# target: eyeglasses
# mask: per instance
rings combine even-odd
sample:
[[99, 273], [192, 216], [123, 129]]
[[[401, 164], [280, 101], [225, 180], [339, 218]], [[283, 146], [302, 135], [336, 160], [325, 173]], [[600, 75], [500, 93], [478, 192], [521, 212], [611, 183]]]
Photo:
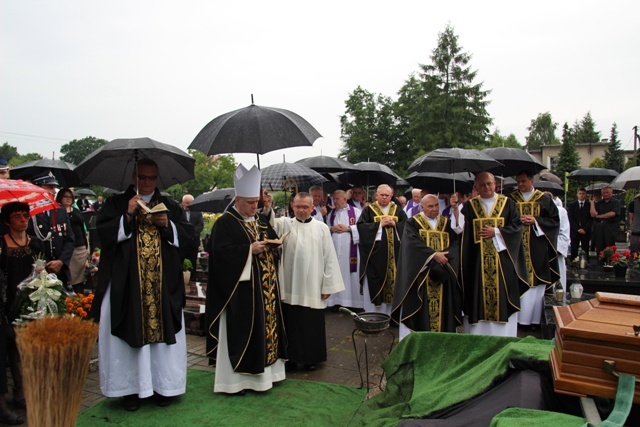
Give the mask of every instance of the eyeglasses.
[[137, 176], [138, 180], [142, 181], [145, 180], [154, 181], [156, 180], [158, 176], [156, 175], [146, 175], [138, 174]]

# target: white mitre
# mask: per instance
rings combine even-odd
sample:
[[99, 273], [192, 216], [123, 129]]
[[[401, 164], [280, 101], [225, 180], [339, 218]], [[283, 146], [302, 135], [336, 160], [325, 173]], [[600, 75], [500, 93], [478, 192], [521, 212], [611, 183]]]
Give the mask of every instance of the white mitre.
[[236, 197], [256, 198], [260, 196], [261, 171], [254, 165], [249, 171], [240, 163], [234, 174], [234, 185]]

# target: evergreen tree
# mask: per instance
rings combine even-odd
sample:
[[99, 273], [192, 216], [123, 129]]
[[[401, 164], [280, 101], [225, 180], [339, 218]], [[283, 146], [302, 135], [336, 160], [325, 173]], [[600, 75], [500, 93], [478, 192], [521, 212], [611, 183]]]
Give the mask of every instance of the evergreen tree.
[[580, 157], [575, 146], [573, 134], [566, 121], [563, 126], [562, 139], [562, 144], [557, 161], [552, 171], [553, 173], [562, 178], [565, 177], [565, 173], [569, 173], [578, 168], [580, 163]]
[[595, 130], [595, 124], [589, 111], [583, 118], [580, 122], [575, 122], [572, 131], [572, 136], [575, 144], [582, 144], [595, 143], [599, 142], [601, 138], [601, 134]]
[[604, 154], [604, 167], [610, 169], [614, 170], [620, 173], [624, 170], [626, 159], [623, 151], [620, 145], [620, 141], [618, 139], [617, 124], [613, 123], [610, 133], [609, 141]]
[[543, 145], [558, 145], [561, 143], [555, 135], [559, 123], [554, 122], [549, 111], [538, 115], [536, 119], [531, 120], [531, 125], [526, 129], [529, 131], [529, 135], [525, 137], [526, 142], [525, 147], [529, 150], [534, 150], [539, 149]]
[[486, 98], [490, 92], [482, 89], [482, 83], [473, 84], [477, 71], [471, 70], [469, 63], [472, 55], [463, 52], [453, 28], [448, 25], [443, 32], [439, 34], [437, 47], [432, 51], [431, 64], [421, 64], [418, 77], [411, 77], [400, 91], [401, 99], [411, 99], [412, 105], [401, 101], [397, 114], [407, 121], [408, 126], [405, 130], [412, 145], [417, 146], [417, 150], [426, 152], [442, 147], [482, 148], [489, 135], [489, 125], [493, 122], [486, 109], [489, 102]]

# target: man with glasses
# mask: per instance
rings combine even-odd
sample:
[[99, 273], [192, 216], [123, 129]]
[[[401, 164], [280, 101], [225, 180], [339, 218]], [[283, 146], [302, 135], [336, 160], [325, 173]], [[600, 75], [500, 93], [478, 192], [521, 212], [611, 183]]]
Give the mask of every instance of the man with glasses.
[[348, 199], [347, 203], [355, 208], [359, 209], [361, 212], [366, 207], [367, 203], [365, 190], [361, 186], [356, 186], [351, 189], [352, 198]]
[[365, 208], [358, 219], [357, 226], [360, 238], [359, 248], [360, 252], [360, 279], [362, 286], [364, 298], [364, 308], [366, 312], [380, 312], [390, 315], [394, 294], [398, 255], [400, 248], [400, 238], [407, 215], [399, 206], [392, 202], [393, 190], [389, 185], [384, 184], [377, 187], [376, 200]]
[[182, 219], [182, 210], [177, 203], [162, 195], [156, 187], [158, 168], [153, 160], [143, 159], [137, 163], [132, 176], [133, 183], [124, 193], [108, 198], [97, 218], [96, 225], [102, 247], [97, 289], [90, 316], [100, 321], [99, 338], [100, 391], [107, 397], [123, 397], [122, 403], [125, 410], [134, 411], [140, 408], [140, 399], [155, 395], [155, 403], [160, 406], [169, 406], [173, 397], [186, 392], [186, 340], [183, 313], [185, 294], [182, 271], [183, 257], [179, 249], [183, 245], [190, 245], [193, 234], [192, 226]]
[[592, 237], [592, 242], [595, 246], [596, 254], [599, 254], [605, 247], [615, 245], [616, 241], [616, 235], [619, 228], [621, 209], [621, 202], [613, 197], [613, 189], [608, 185], [602, 189], [602, 200], [598, 201], [592, 196], [590, 200], [590, 213], [594, 221]]
[[[59, 279], [67, 286], [71, 278], [69, 268], [75, 247], [75, 237], [73, 233], [69, 216], [65, 208], [61, 207], [35, 215], [32, 222], [29, 222], [28, 234], [38, 238], [43, 241], [45, 254], [45, 259], [47, 259], [47, 271], [56, 274]], [[58, 187], [58, 182], [55, 176], [49, 171], [47, 174], [33, 178], [32, 183], [45, 189], [51, 194], [51, 198], [55, 199], [56, 191]]]
[[0, 157], [0, 179], [9, 179], [10, 172], [10, 168], [7, 159], [3, 157]]

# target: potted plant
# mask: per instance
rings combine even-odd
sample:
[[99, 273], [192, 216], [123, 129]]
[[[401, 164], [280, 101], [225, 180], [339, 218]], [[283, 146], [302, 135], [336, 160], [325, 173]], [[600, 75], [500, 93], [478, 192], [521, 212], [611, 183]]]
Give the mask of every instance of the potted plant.
[[188, 259], [185, 258], [183, 261], [183, 275], [185, 288], [187, 288], [189, 284], [191, 275], [191, 271], [193, 267], [192, 262]]
[[631, 262], [631, 256], [630, 251], [626, 250], [621, 253], [616, 252], [612, 255], [611, 262], [613, 266], [615, 273], [616, 277], [624, 277], [627, 269]]
[[611, 262], [613, 255], [616, 253], [617, 247], [614, 245], [610, 246], [608, 246], [603, 249], [599, 254], [600, 259], [603, 260], [604, 264], [603, 268], [605, 271], [609, 271], [613, 270], [613, 265], [612, 267]]

